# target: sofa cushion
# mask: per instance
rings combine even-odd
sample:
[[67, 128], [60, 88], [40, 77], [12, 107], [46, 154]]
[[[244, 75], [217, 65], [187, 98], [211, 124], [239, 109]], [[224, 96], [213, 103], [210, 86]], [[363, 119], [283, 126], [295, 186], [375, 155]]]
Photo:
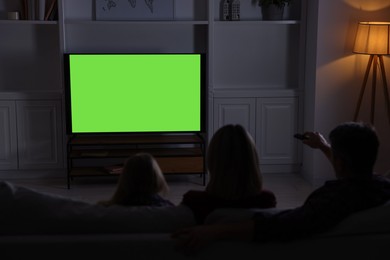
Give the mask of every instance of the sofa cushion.
[[[390, 232], [390, 200], [388, 202], [380, 206], [357, 212], [345, 219], [332, 229], [324, 233], [317, 235], [322, 237], [333, 236], [342, 236], [349, 235], [387, 233]], [[205, 223], [208, 224], [243, 221], [251, 219], [255, 212], [262, 212], [266, 214], [274, 214], [284, 210], [282, 209], [272, 208], [274, 209], [218, 209], [214, 211], [206, 218]]]
[[357, 212], [350, 216], [345, 219], [335, 227], [326, 233], [322, 234], [322, 236], [336, 236], [348, 234], [353, 235], [365, 234], [369, 234], [390, 233], [390, 200], [384, 204], [380, 206], [365, 210]]
[[283, 209], [273, 208], [262, 209], [254, 208], [245, 209], [239, 208], [221, 208], [215, 210], [211, 213], [209, 214], [205, 220], [205, 224], [226, 223], [228, 223], [244, 221], [251, 219], [256, 212], [261, 212], [264, 214], [275, 214], [281, 211], [283, 211]]
[[0, 184], [0, 234], [34, 234], [95, 233], [158, 233], [171, 232], [179, 228], [194, 225], [195, 221], [191, 210], [187, 207], [183, 205], [168, 207], [154, 207], [150, 206], [134, 207], [113, 206], [107, 207], [86, 202], [72, 199], [62, 196], [39, 192], [28, 188], [12, 185], [11, 183], [2, 181]]

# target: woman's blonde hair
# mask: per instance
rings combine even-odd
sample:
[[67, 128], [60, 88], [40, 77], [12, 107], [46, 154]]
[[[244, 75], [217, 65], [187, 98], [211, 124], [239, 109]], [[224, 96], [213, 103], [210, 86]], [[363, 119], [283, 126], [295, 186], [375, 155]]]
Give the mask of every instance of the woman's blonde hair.
[[258, 154], [253, 140], [249, 133], [240, 125], [229, 124], [222, 127], [214, 134], [209, 144], [206, 157], [207, 168], [210, 178], [206, 188], [206, 191], [216, 197], [232, 200], [236, 200], [252, 196], [259, 193], [262, 188], [262, 178], [259, 166]]
[[145, 153], [139, 153], [130, 157], [125, 161], [123, 169], [118, 181], [117, 188], [111, 200], [100, 204], [110, 205], [114, 204], [125, 205], [127, 204], [127, 200], [136, 194], [148, 195], [159, 194], [166, 194], [169, 189], [164, 176], [156, 160], [151, 154]]

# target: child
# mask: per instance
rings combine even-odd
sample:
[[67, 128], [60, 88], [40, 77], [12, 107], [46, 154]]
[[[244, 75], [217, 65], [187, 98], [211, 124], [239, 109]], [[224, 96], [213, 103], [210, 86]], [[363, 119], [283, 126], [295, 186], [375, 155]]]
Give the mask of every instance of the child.
[[159, 166], [153, 156], [147, 153], [139, 153], [128, 158], [124, 165], [123, 170], [119, 178], [116, 190], [114, 194], [110, 200], [103, 201], [99, 201], [98, 204], [106, 206], [116, 205], [129, 206], [174, 206], [174, 204], [168, 200], [160, 196], [160, 194], [166, 194], [169, 189], [165, 179]]

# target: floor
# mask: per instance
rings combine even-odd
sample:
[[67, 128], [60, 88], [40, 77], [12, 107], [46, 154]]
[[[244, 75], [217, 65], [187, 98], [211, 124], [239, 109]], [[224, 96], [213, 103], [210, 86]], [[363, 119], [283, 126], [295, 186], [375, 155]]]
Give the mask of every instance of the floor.
[[[55, 194], [94, 203], [100, 200], [110, 198], [114, 191], [116, 186], [117, 179], [113, 177], [93, 178], [89, 177], [87, 178], [77, 178], [72, 181], [70, 189], [67, 188], [67, 183], [65, 179], [15, 179], [9, 180], [12, 184], [27, 187], [38, 191]], [[268, 174], [263, 174], [264, 178], [264, 188], [274, 192], [278, 200], [277, 208], [289, 208], [301, 205], [309, 193], [313, 190], [312, 186], [298, 175], [289, 173], [270, 173]], [[206, 187], [203, 184], [203, 178], [198, 175], [167, 175], [166, 177], [170, 190], [166, 197], [176, 204], [179, 204], [184, 193], [191, 189], [196, 190], [202, 190]]]

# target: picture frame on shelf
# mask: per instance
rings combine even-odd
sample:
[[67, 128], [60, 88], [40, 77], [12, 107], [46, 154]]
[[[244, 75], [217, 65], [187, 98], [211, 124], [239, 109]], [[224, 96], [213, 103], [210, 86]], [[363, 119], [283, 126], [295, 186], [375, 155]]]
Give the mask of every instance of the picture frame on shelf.
[[95, 0], [95, 12], [96, 20], [140, 20], [174, 20], [174, 0]]

